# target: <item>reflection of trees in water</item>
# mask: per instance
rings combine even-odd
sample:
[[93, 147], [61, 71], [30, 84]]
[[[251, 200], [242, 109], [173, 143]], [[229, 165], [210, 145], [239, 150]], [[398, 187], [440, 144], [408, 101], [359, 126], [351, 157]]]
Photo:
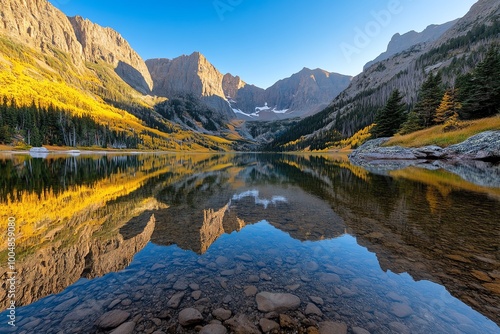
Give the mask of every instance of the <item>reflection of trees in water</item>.
[[388, 176], [371, 174], [361, 179], [347, 167], [340, 171], [338, 162], [326, 159], [315, 159], [294, 158], [281, 161], [280, 169], [286, 172], [291, 182], [327, 201], [344, 220], [351, 234], [356, 236], [358, 243], [376, 253], [382, 268], [398, 273], [408, 272], [417, 280], [426, 279], [442, 284], [455, 296], [500, 324], [498, 316], [500, 302], [498, 273], [500, 269], [500, 232], [498, 225], [499, 205], [495, 190], [473, 185], [443, 171], [425, 171], [427, 177], [421, 180], [415, 174], [404, 177], [393, 178]]
[[109, 177], [114, 174], [126, 171], [132, 172], [141, 166], [141, 162], [137, 156], [103, 156], [99, 157], [63, 157], [52, 159], [44, 159], [16, 158], [4, 160], [0, 160], [0, 199], [3, 203], [9, 198], [13, 201], [19, 200], [19, 195], [24, 192], [35, 193], [40, 196], [44, 193], [51, 193], [55, 195], [59, 195], [73, 186], [78, 186], [82, 185], [91, 186], [98, 181]]

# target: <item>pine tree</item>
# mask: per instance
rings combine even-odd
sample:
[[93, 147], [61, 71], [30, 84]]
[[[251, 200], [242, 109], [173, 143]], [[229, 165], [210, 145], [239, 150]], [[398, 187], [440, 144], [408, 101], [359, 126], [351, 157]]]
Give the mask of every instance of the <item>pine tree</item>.
[[484, 60], [478, 65], [473, 73], [463, 76], [458, 81], [460, 92], [460, 99], [463, 104], [463, 109], [461, 113], [462, 118], [469, 119], [487, 117], [491, 116], [499, 112], [500, 108], [500, 53], [497, 47], [492, 47], [488, 52]]
[[418, 100], [414, 110], [419, 116], [422, 121], [422, 127], [428, 127], [433, 125], [433, 121], [436, 110], [440, 103], [443, 93], [441, 75], [431, 73], [426, 81], [422, 85], [420, 89]]
[[392, 93], [385, 107], [377, 112], [375, 120], [375, 125], [370, 132], [373, 137], [389, 137], [394, 135], [398, 131], [402, 124], [404, 120], [404, 113], [406, 108], [405, 103], [402, 102], [403, 97], [400, 92], [396, 88]]
[[419, 130], [423, 129], [422, 122], [421, 118], [420, 118], [419, 114], [414, 111], [412, 111], [408, 113], [406, 121], [403, 123], [399, 131], [402, 135], [408, 134]]
[[461, 108], [461, 104], [457, 100], [457, 95], [455, 89], [448, 89], [443, 96], [442, 100], [439, 106], [436, 110], [434, 121], [437, 124], [441, 124], [445, 123], [448, 119], [452, 118], [458, 119], [458, 113]]

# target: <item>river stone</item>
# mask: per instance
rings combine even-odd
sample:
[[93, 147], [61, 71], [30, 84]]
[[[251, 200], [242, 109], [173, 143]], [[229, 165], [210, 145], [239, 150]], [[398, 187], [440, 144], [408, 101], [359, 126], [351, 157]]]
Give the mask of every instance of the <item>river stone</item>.
[[413, 310], [409, 305], [402, 303], [393, 303], [390, 311], [393, 315], [395, 315], [400, 318], [404, 318], [410, 316], [412, 313], [413, 315]]
[[308, 315], [316, 315], [321, 316], [323, 315], [321, 310], [314, 304], [312, 303], [308, 303], [305, 310], [305, 314]]
[[321, 297], [313, 296], [309, 296], [310, 300], [317, 305], [323, 305], [324, 303], [323, 299]]
[[390, 322], [389, 325], [390, 329], [397, 333], [404, 334], [409, 334], [411, 333], [410, 329], [407, 326], [402, 323], [398, 322]]
[[404, 297], [403, 297], [399, 295], [394, 292], [390, 291], [386, 296], [387, 297], [393, 301], [399, 302], [403, 302], [405, 301]]
[[320, 281], [326, 283], [340, 283], [341, 281], [340, 277], [338, 275], [330, 273], [324, 273], [320, 275]]
[[353, 327], [352, 330], [353, 334], [369, 334], [371, 333], [367, 330], [363, 328], [359, 327]]
[[189, 286], [188, 282], [182, 279], [180, 279], [176, 281], [173, 287], [174, 290], [182, 291], [187, 289]]
[[167, 303], [167, 306], [171, 308], [176, 309], [178, 308], [182, 300], [185, 295], [185, 292], [179, 292], [177, 293], [176, 293], [171, 297]]
[[61, 311], [65, 311], [71, 309], [73, 305], [77, 303], [79, 301], [79, 297], [76, 297], [69, 299], [61, 303], [54, 308], [53, 311], [57, 311], [57, 312]]
[[294, 285], [290, 285], [286, 286], [286, 289], [293, 291], [294, 291], [300, 288], [302, 286], [299, 284], [292, 284]]
[[301, 304], [300, 298], [295, 295], [288, 293], [277, 293], [265, 292], [261, 292], [257, 294], [256, 299], [258, 310], [262, 312], [283, 312], [297, 309]]
[[274, 330], [278, 330], [280, 327], [280, 325], [276, 322], [275, 321], [264, 318], [262, 318], [259, 322], [259, 324], [263, 332], [266, 333], [270, 332]]
[[260, 281], [260, 280], [259, 276], [255, 275], [250, 275], [248, 278], [248, 282], [252, 283], [256, 283]]
[[218, 308], [212, 312], [212, 314], [215, 318], [223, 321], [227, 320], [231, 317], [232, 313], [230, 310], [227, 310], [222, 308]]
[[280, 314], [279, 316], [280, 326], [283, 328], [294, 329], [298, 328], [299, 323], [298, 322], [298, 321], [285, 314]]
[[222, 325], [220, 324], [210, 324], [205, 326], [204, 326], [199, 333], [202, 334], [225, 334], [227, 333], [227, 329]]
[[197, 310], [193, 308], [187, 308], [182, 310], [179, 314], [178, 319], [179, 323], [183, 326], [188, 326], [200, 323], [203, 321], [203, 317], [201, 313]]
[[310, 271], [316, 271], [320, 268], [319, 267], [318, 263], [313, 261], [308, 261], [304, 266], [305, 270]]
[[217, 265], [222, 267], [223, 266], [227, 265], [229, 261], [226, 257], [222, 256], [220, 256], [215, 260], [217, 261], [215, 261]]
[[319, 325], [319, 333], [322, 334], [347, 334], [347, 325], [344, 323], [333, 322], [327, 321], [329, 322], [321, 322]]
[[249, 297], [254, 296], [256, 295], [258, 291], [257, 287], [253, 286], [247, 286], [244, 291], [245, 296]]
[[113, 310], [103, 314], [101, 317], [99, 317], [95, 323], [96, 326], [102, 329], [110, 329], [115, 328], [122, 324], [123, 323], [130, 317], [130, 313], [127, 312], [122, 310]]
[[134, 333], [134, 331], [136, 323], [132, 321], [131, 322], [127, 322], [122, 324], [110, 333], [111, 334], [130, 334]]
[[192, 298], [196, 300], [199, 300], [202, 294], [203, 293], [199, 290], [195, 291], [193, 291], [191, 295]]
[[253, 260], [253, 258], [248, 254], [243, 254], [235, 256], [235, 258], [245, 262], [252, 262]]
[[242, 314], [237, 316], [236, 316], [224, 322], [224, 325], [228, 326], [232, 332], [236, 333], [255, 334], [259, 334], [262, 332], [251, 322], [250, 322], [246, 315]]
[[262, 279], [268, 281], [272, 280], [272, 279], [267, 273], [263, 272], [261, 272], [259, 276]]

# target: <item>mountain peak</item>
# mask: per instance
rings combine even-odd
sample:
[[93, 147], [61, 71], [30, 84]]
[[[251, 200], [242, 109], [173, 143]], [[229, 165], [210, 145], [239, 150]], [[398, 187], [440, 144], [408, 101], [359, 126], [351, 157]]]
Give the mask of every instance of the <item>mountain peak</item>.
[[403, 34], [397, 33], [393, 35], [387, 47], [387, 50], [372, 61], [368, 62], [364, 67], [364, 71], [374, 64], [387, 59], [414, 46], [426, 43], [430, 43], [436, 41], [452, 27], [458, 20], [454, 20], [440, 25], [433, 24], [428, 26], [423, 31], [419, 33], [413, 30]]
[[67, 17], [73, 28], [74, 33], [82, 46], [84, 55], [86, 60], [93, 62], [103, 61], [113, 66], [117, 74], [132, 87], [145, 94], [149, 93], [152, 88], [153, 82], [146, 65], [143, 60], [120, 34], [111, 28], [106, 28], [81, 17], [81, 16]]

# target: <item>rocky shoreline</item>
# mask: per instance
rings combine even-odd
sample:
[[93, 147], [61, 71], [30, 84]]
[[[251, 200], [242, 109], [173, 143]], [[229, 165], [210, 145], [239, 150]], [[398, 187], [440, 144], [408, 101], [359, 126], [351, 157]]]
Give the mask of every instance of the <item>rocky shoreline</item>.
[[500, 131], [486, 131], [471, 137], [461, 143], [444, 148], [434, 145], [416, 148], [407, 148], [399, 146], [381, 147], [391, 138], [381, 138], [370, 140], [362, 145], [350, 154], [349, 159], [354, 162], [361, 162], [383, 160], [443, 160], [452, 161], [475, 160], [494, 162], [500, 161]]
[[500, 187], [500, 135], [500, 131], [488, 131], [473, 136], [461, 143], [444, 148], [437, 146], [428, 146], [416, 148], [407, 148], [398, 146], [382, 147], [390, 138], [380, 138], [368, 141], [350, 154], [349, 159], [355, 165], [360, 166], [374, 174], [386, 175], [391, 171], [397, 170], [412, 166], [432, 170], [442, 169], [459, 176], [466, 181], [483, 187]]

